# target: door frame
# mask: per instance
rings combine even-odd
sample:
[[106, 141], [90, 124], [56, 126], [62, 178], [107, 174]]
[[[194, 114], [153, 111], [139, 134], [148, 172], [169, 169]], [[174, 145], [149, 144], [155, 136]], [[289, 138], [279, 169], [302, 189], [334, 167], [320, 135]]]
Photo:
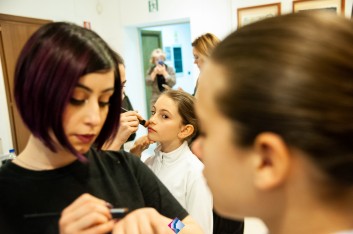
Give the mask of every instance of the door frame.
[[[144, 30], [143, 28], [139, 29], [139, 33], [141, 42], [141, 51], [143, 66], [143, 73], [144, 71], [143, 78], [143, 82], [145, 89], [146, 105], [148, 119], [151, 115], [150, 101], [151, 95], [151, 91], [152, 93], [151, 87], [148, 87], [146, 84], [146, 80], [145, 78], [147, 70], [149, 67], [149, 65], [145, 67], [145, 60], [148, 59], [148, 61], [149, 61], [150, 57], [152, 51], [151, 51], [145, 56], [144, 52], [143, 43], [143, 37], [150, 36], [155, 36], [158, 40], [158, 48], [163, 48], [162, 35], [161, 31]], [[149, 64], [150, 64], [149, 62], [148, 63]]]
[[52, 22], [51, 20], [40, 19], [18, 16], [11, 15], [5, 14], [0, 14], [0, 56], [3, 76], [5, 88], [6, 99], [9, 116], [11, 133], [12, 141], [13, 146], [17, 153], [20, 152], [16, 128], [15, 119], [14, 114], [15, 102], [13, 99], [10, 82], [10, 79], [14, 79], [14, 77], [9, 77], [8, 65], [7, 63], [4, 46], [3, 35], [4, 32], [2, 26], [2, 22], [11, 23], [19, 23], [28, 24], [43, 25]]

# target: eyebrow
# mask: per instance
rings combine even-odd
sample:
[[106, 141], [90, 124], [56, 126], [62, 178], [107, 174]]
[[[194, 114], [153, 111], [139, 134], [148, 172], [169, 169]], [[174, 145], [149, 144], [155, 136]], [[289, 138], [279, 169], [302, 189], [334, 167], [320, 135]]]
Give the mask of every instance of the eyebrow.
[[163, 112], [167, 112], [171, 115], [172, 115], [171, 112], [165, 109], [161, 109], [160, 112], [165, 111]]
[[[82, 84], [79, 83], [75, 86], [81, 88], [91, 93], [93, 92], [93, 90], [86, 86]], [[114, 91], [115, 90], [114, 87], [110, 87], [112, 88], [108, 88], [101, 91], [101, 93], [105, 93], [110, 91]]]
[[[163, 111], [167, 112], [171, 114], [171, 112], [165, 109], [160, 109], [159, 112]], [[157, 111], [155, 106], [152, 106], [152, 110]]]

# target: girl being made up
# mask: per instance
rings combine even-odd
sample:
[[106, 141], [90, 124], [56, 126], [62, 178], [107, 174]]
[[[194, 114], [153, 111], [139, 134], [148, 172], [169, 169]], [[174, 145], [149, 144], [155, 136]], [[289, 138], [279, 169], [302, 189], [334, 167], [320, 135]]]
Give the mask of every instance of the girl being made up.
[[205, 233], [212, 233], [212, 198], [209, 191], [202, 174], [203, 166], [202, 162], [193, 154], [188, 146], [188, 141], [196, 132], [198, 127], [194, 110], [194, 97], [184, 91], [168, 90], [159, 97], [152, 108], [152, 114], [148, 128], [148, 137], [150, 141], [154, 141], [158, 143], [154, 156], [148, 158], [145, 162], [153, 171], [180, 203], [190, 214], [203, 229]]

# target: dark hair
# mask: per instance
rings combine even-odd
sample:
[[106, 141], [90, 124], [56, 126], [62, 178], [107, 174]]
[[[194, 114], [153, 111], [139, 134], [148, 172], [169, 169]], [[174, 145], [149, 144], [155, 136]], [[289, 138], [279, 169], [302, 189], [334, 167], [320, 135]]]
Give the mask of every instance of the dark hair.
[[241, 28], [222, 41], [214, 51], [212, 58], [213, 62], [224, 68], [226, 85], [216, 98], [219, 109], [222, 113], [233, 121], [236, 134], [235, 144], [250, 146], [253, 142], [256, 136], [262, 132], [272, 132], [278, 134], [290, 146], [305, 152], [335, 183], [345, 185], [353, 185], [353, 29], [352, 21], [327, 13], [298, 13], [267, 19]]
[[201, 54], [207, 57], [209, 57], [210, 56], [212, 51], [220, 41], [216, 36], [210, 33], [207, 33], [202, 35], [197, 38], [192, 42], [192, 46]]
[[115, 62], [117, 65], [121, 65], [120, 64], [124, 66], [125, 66], [125, 63], [123, 57], [121, 55], [114, 51], [112, 51], [113, 56], [115, 60]]
[[56, 153], [56, 146], [49, 132], [52, 131], [60, 144], [79, 157], [79, 155], [69, 142], [65, 135], [63, 127], [63, 112], [80, 77], [93, 72], [106, 72], [111, 69], [115, 69], [115, 91], [110, 99], [109, 113], [100, 133], [97, 138], [95, 144], [100, 149], [105, 141], [114, 137], [117, 131], [119, 122], [121, 101], [120, 82], [120, 75], [115, 64], [113, 52], [110, 48], [95, 32], [70, 23], [60, 22], [46, 24], [32, 35], [23, 48], [18, 60], [15, 73], [15, 98], [18, 109], [25, 124], [29, 128], [33, 135], [40, 139], [47, 147]]
[[165, 95], [170, 98], [175, 102], [177, 106], [178, 112], [182, 119], [182, 124], [186, 125], [189, 124], [193, 126], [194, 128], [194, 132], [184, 140], [188, 140], [190, 139], [197, 133], [198, 129], [198, 124], [196, 116], [194, 104], [195, 100], [195, 98], [191, 95], [183, 91], [175, 90], [168, 90], [164, 92], [163, 91], [162, 95]]

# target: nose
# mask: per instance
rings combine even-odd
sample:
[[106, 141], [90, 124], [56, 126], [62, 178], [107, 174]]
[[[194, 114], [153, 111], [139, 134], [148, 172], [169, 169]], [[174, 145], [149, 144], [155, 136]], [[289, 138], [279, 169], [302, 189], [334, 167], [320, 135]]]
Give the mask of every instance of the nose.
[[86, 109], [85, 118], [85, 123], [91, 126], [97, 126], [102, 123], [100, 122], [102, 121], [101, 110], [98, 103], [96, 102], [88, 102], [85, 109]]
[[151, 116], [149, 120], [149, 124], [156, 124], [156, 116], [155, 118], [156, 114], [155, 114]]

